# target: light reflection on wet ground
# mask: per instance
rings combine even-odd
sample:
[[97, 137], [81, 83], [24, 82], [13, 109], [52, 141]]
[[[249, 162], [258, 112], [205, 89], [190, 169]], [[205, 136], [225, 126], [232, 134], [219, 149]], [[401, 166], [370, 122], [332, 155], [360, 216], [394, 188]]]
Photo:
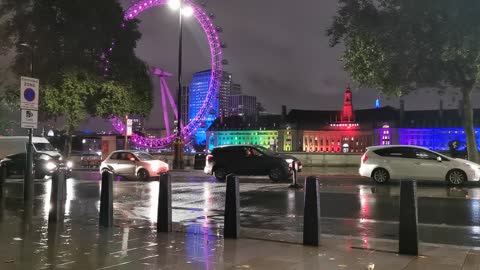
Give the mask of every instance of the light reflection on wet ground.
[[[48, 261], [31, 263], [49, 265], [48, 260], [55, 260], [55, 264], [68, 263], [68, 257], [73, 253], [85, 255], [85, 261], [81, 260], [87, 267], [93, 251], [102, 254], [101, 241], [122, 245], [121, 251], [144, 245], [148, 249], [149, 242], [125, 241], [138, 238], [151, 239], [157, 215], [158, 181], [145, 183], [119, 180], [114, 183], [114, 216], [116, 227], [111, 239], [103, 239], [100, 233], [84, 230], [97, 230], [100, 182], [98, 174], [88, 173], [75, 173], [74, 178], [67, 181], [67, 198], [65, 204], [65, 222], [48, 226], [49, 199], [51, 191], [50, 180], [37, 181], [35, 186], [36, 196], [33, 207], [24, 209], [21, 180], [9, 180], [5, 188], [5, 195], [0, 205], [0, 242], [5, 244], [0, 245], [2, 257], [29, 262], [27, 258], [18, 258], [18, 249], [24, 257], [29, 252], [46, 254], [38, 257]], [[399, 190], [397, 182], [387, 186], [373, 186], [369, 180], [346, 177], [331, 178], [323, 176], [321, 180], [322, 233], [360, 237], [367, 247], [371, 238], [397, 239], [398, 201]], [[480, 246], [480, 188], [476, 185], [460, 188], [452, 188], [439, 183], [421, 183], [418, 188], [419, 204], [420, 238], [426, 242], [474, 246]], [[303, 191], [287, 189], [288, 183], [272, 183], [262, 178], [241, 178], [241, 227], [296, 232], [301, 232], [303, 215]], [[185, 225], [184, 229], [193, 230], [197, 233], [207, 232], [213, 235], [219, 235], [223, 219], [225, 185], [200, 174], [179, 173], [173, 176], [173, 221]], [[101, 265], [101, 255], [92, 265]], [[119, 258], [126, 254], [113, 254]], [[146, 256], [154, 256], [154, 246], [151, 254]], [[90, 246], [95, 242], [95, 250]], [[109, 260], [108, 265], [115, 264]]]

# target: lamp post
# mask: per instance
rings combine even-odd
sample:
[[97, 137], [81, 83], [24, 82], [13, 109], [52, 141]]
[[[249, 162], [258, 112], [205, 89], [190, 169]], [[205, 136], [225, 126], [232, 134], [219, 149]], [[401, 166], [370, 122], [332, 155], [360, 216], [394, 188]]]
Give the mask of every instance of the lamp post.
[[[33, 179], [33, 146], [32, 141], [33, 133], [33, 129], [29, 127], [28, 132], [28, 142], [26, 146], [26, 165], [24, 173], [24, 199], [25, 201], [33, 199], [34, 190]], [[20, 46], [24, 47], [29, 49], [31, 54], [30, 73], [32, 79], [34, 75], [34, 49], [33, 45], [30, 45], [26, 43], [21, 43]]]
[[174, 141], [174, 152], [173, 169], [183, 169], [183, 152], [184, 142], [182, 136], [181, 122], [182, 106], [181, 102], [182, 102], [181, 96], [182, 88], [182, 57], [183, 35], [183, 16], [188, 17], [193, 15], [193, 8], [188, 5], [184, 5], [183, 0], [170, 0], [168, 3], [169, 7], [174, 10], [178, 10], [179, 16], [179, 36], [178, 59], [178, 73], [177, 77], [178, 83], [177, 106], [177, 135]]

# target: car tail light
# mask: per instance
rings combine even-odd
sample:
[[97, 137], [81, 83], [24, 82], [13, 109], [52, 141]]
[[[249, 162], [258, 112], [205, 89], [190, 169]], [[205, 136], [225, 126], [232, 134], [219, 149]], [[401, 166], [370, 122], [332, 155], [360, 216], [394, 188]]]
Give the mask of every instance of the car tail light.
[[363, 164], [364, 163], [368, 160], [368, 154], [366, 153], [364, 153], [361, 159]]
[[213, 159], [213, 155], [207, 155], [206, 160], [208, 161], [212, 161]]

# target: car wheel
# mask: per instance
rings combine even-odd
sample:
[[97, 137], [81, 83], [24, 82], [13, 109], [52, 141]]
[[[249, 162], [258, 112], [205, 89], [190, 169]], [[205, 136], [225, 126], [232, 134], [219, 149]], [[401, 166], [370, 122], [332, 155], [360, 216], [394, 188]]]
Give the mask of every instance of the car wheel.
[[283, 179], [286, 179], [287, 177], [282, 168], [275, 168], [270, 170], [268, 175], [269, 175], [270, 180], [277, 182]]
[[447, 175], [447, 182], [453, 185], [461, 185], [468, 180], [467, 179], [466, 173], [458, 169], [454, 169], [454, 170], [449, 171]]
[[388, 182], [390, 178], [388, 171], [382, 168], [377, 168], [379, 169], [375, 169], [372, 173], [372, 177], [371, 175], [372, 180], [379, 184], [383, 184]]
[[148, 171], [144, 169], [140, 169], [137, 173], [137, 179], [141, 181], [148, 181], [150, 177]]
[[225, 168], [223, 168], [219, 167], [221, 168], [215, 168], [214, 172], [214, 176], [215, 176], [217, 180], [222, 181], [222, 182], [226, 180], [227, 174], [227, 172]]

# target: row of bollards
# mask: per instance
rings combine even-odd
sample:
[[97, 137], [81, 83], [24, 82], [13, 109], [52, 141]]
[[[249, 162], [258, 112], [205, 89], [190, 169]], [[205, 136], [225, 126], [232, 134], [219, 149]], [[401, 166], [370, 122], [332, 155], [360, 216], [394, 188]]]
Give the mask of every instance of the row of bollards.
[[[404, 180], [401, 182], [400, 203], [399, 238], [399, 253], [407, 255], [418, 255], [418, 217], [416, 191], [416, 181], [412, 180]], [[303, 245], [319, 246], [321, 235], [320, 200], [319, 179], [313, 175], [305, 178], [304, 189], [304, 210]], [[227, 182], [225, 204], [224, 229], [224, 238], [238, 238], [240, 229], [240, 210], [239, 181], [237, 176], [233, 175], [227, 175]], [[296, 178], [294, 174], [294, 184], [297, 188]]]
[[[405, 180], [401, 181], [400, 203], [399, 244], [399, 254], [418, 255], [418, 220], [416, 192], [416, 182], [412, 180]], [[320, 246], [321, 230], [320, 201], [320, 185], [318, 177], [310, 176], [305, 178], [304, 189], [303, 245]], [[240, 236], [240, 205], [239, 178], [235, 175], [231, 174], [227, 176], [224, 218], [224, 237], [236, 239]], [[159, 178], [159, 190], [158, 205], [157, 232], [172, 232], [172, 203], [171, 176], [168, 174], [162, 174]], [[113, 186], [114, 174], [110, 172], [104, 172], [102, 176], [99, 225], [105, 227], [109, 227], [113, 226]], [[54, 179], [53, 183], [55, 189], [62, 190], [63, 187]], [[298, 185], [295, 178], [294, 183]]]
[[[158, 199], [157, 232], [172, 232], [172, 209], [171, 205], [172, 200], [171, 185], [171, 178], [170, 174], [166, 173], [159, 176], [159, 195]], [[113, 227], [113, 183], [115, 176], [111, 171], [103, 171], [102, 176], [100, 202], [99, 225], [103, 227]]]

